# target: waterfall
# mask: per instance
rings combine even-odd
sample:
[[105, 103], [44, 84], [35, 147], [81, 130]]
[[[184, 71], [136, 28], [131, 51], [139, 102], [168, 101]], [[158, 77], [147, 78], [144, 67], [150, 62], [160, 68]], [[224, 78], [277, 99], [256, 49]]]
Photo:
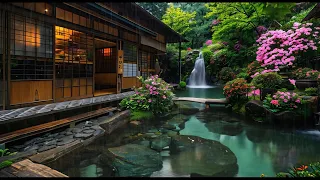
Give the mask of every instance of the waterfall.
[[193, 71], [191, 73], [188, 85], [188, 87], [195, 88], [203, 88], [208, 87], [206, 83], [205, 70], [205, 66], [204, 59], [201, 51], [195, 62], [195, 65]]

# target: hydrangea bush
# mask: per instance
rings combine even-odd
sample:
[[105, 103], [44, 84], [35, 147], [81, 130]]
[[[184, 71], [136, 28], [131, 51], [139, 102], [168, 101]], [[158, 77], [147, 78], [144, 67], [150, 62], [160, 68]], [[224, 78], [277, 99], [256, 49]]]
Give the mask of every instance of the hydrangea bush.
[[298, 97], [300, 96], [296, 93], [285, 92], [277, 91], [272, 97], [269, 93], [263, 102], [263, 106], [270, 110], [271, 112], [275, 112], [289, 111], [293, 111], [301, 107], [301, 106], [303, 102], [301, 98]]
[[[260, 62], [262, 67], [265, 67], [268, 72], [273, 71], [280, 71], [279, 66], [292, 66], [294, 61], [296, 60], [296, 56], [304, 52], [311, 51], [316, 51], [319, 44], [320, 44], [318, 35], [319, 33], [320, 27], [313, 27], [312, 23], [301, 24], [296, 22], [293, 25], [292, 29], [288, 30], [289, 31], [277, 30], [269, 31], [261, 35], [257, 42], [259, 45], [258, 49], [256, 53], [257, 55], [256, 59]], [[261, 72], [262, 74], [266, 72]]]
[[173, 100], [174, 95], [171, 89], [172, 87], [156, 75], [145, 80], [141, 77], [139, 77], [140, 82], [141, 80], [142, 86], [140, 87], [135, 89], [135, 94], [131, 96], [124, 99], [120, 102], [120, 106], [124, 108], [130, 109], [132, 111], [150, 111], [155, 115], [164, 113], [170, 111], [173, 105]]
[[219, 73], [218, 78], [221, 80], [225, 82], [227, 82], [235, 78], [236, 76], [233, 70], [229, 67], [223, 67]]

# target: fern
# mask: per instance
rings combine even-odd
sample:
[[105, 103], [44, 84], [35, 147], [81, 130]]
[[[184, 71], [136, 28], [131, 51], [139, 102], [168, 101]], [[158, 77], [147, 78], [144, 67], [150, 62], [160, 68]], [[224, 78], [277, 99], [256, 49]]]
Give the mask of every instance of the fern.
[[0, 169], [4, 168], [5, 167], [10, 166], [13, 162], [9, 160], [5, 160], [7, 161], [0, 162]]
[[130, 119], [133, 120], [139, 120], [146, 119], [150, 119], [154, 117], [153, 113], [148, 111], [134, 111], [130, 113], [132, 114], [131, 115]]

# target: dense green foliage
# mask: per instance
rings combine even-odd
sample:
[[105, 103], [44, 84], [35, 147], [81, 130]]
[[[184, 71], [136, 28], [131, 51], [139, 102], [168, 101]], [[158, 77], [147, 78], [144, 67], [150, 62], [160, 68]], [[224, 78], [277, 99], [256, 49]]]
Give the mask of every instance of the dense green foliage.
[[235, 78], [235, 74], [231, 68], [229, 67], [224, 67], [224, 69], [223, 67], [219, 73], [219, 76], [218, 77], [221, 81], [226, 82], [230, 81]]
[[182, 81], [180, 81], [179, 86], [179, 87], [183, 89], [184, 88], [186, 88], [186, 82]]
[[[9, 149], [0, 149], [0, 157], [15, 155], [17, 152], [10, 152]], [[9, 166], [14, 162], [10, 160], [6, 160], [1, 162], [0, 163], [0, 169], [4, 168], [5, 167]]]
[[130, 120], [145, 120], [152, 119], [154, 116], [152, 112], [150, 111], [141, 111], [135, 110], [137, 111], [132, 111], [130, 115], [131, 115]]
[[282, 78], [279, 74], [272, 72], [268, 72], [270, 73], [260, 74], [258, 75], [253, 78], [252, 83], [255, 87], [259, 88], [263, 88], [278, 89], [282, 82]]
[[290, 169], [288, 173], [279, 173], [278, 172], [277, 177], [320, 177], [320, 163], [318, 162], [314, 163], [312, 163], [307, 166], [306, 165], [302, 165], [299, 167], [294, 167]]

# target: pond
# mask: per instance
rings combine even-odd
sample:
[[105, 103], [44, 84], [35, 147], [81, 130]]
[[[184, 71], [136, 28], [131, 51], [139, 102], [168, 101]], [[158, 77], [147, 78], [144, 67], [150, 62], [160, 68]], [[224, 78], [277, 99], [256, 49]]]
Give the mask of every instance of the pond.
[[[165, 121], [170, 123], [174, 121], [180, 121], [180, 123], [173, 132], [179, 131], [179, 135], [188, 138], [194, 147], [186, 151], [162, 150], [160, 153], [162, 161], [162, 166], [155, 168], [147, 176], [144, 172], [135, 176], [170, 177], [190, 177], [190, 174], [197, 175], [207, 175], [217, 169], [224, 169], [215, 175], [219, 176], [250, 177], [259, 177], [262, 173], [269, 177], [274, 177], [277, 172], [284, 171], [293, 166], [302, 164], [306, 164], [320, 160], [318, 153], [320, 150], [320, 134], [318, 130], [277, 129], [279, 128], [255, 123], [246, 118], [231, 112], [223, 106], [216, 105], [205, 111], [201, 111], [191, 115], [176, 114]], [[139, 144], [148, 143], [146, 135], [161, 129], [163, 125], [157, 121], [151, 122], [139, 126], [135, 126], [128, 124], [114, 131], [111, 135], [102, 137], [86, 147], [69, 154], [47, 165], [71, 177], [98, 177], [119, 176], [118, 170], [105, 161], [111, 160], [106, 159], [104, 155], [109, 148], [127, 144]], [[222, 89], [218, 88], [196, 89], [189, 89], [176, 93], [177, 96], [181, 96], [219, 98], [223, 98]], [[205, 105], [183, 102], [185, 103], [179, 103], [181, 107], [198, 108], [203, 109]], [[237, 167], [229, 165], [231, 161], [236, 162]], [[139, 164], [141, 159], [138, 158]]]

